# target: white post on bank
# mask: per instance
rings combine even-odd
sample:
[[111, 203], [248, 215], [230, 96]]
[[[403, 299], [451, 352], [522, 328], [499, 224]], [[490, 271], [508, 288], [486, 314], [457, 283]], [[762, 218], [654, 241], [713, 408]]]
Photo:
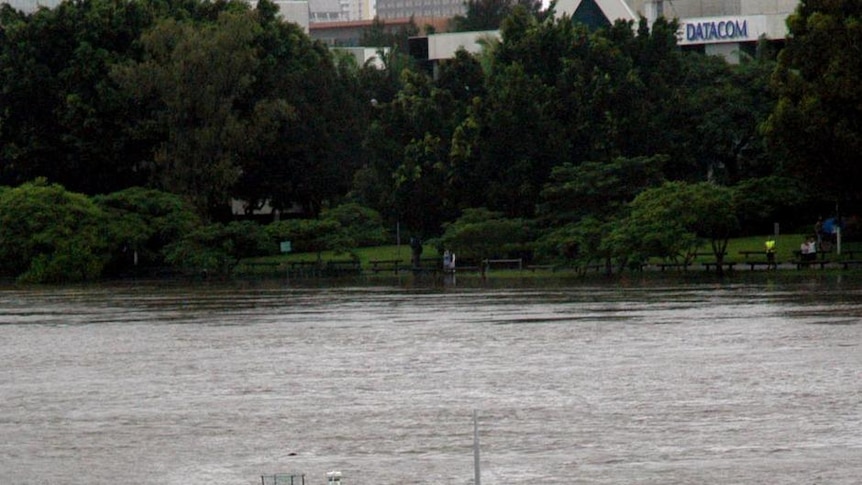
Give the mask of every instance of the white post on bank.
[[327, 481], [327, 485], [342, 485], [342, 473], [339, 471], [331, 471], [326, 473]]
[[836, 226], [836, 236], [837, 250], [837, 254], [840, 255], [841, 253], [842, 236], [841, 233], [841, 225], [839, 224], [837, 225]]

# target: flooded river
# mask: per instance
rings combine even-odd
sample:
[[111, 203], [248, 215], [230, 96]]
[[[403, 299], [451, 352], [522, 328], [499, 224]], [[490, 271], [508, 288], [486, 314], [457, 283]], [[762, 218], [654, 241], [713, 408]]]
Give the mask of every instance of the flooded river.
[[858, 484], [862, 475], [862, 286], [816, 283], [593, 286], [530, 289], [358, 287], [323, 289], [282, 285], [192, 286], [121, 285], [68, 289], [0, 290], [0, 484], [162, 485], [261, 484], [261, 475], [300, 471], [309, 485], [324, 484], [327, 470], [341, 470], [345, 484], [473, 484], [473, 410], [478, 410], [483, 484]]

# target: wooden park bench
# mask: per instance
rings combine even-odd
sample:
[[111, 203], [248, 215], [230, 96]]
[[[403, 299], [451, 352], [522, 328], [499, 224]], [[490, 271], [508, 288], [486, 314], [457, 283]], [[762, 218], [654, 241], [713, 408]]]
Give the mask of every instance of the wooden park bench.
[[739, 254], [745, 256], [743, 257], [747, 260], [749, 255], [766, 255], [766, 251], [764, 250], [741, 250], [740, 249]]
[[840, 254], [840, 257], [845, 258], [849, 260], [855, 260], [857, 255], [862, 255], [862, 250], [853, 249], [849, 250], [843, 249], [842, 250]]
[[281, 265], [281, 262], [271, 261], [247, 261], [242, 263], [242, 266], [246, 267], [250, 272], [259, 272], [262, 270], [266, 272], [278, 270]]
[[370, 260], [371, 267], [371, 271], [376, 274], [381, 271], [391, 271], [395, 273], [398, 273], [400, 269], [405, 268], [402, 264], [403, 261], [400, 259], [394, 259], [390, 260]]
[[656, 265], [662, 272], [666, 269], [678, 269], [687, 270], [692, 263], [688, 262], [684, 262], [680, 263], [676, 262], [665, 262], [661, 263], [656, 263]]
[[327, 261], [324, 269], [325, 273], [332, 276], [337, 276], [355, 274], [359, 274], [361, 271], [361, 265], [359, 261], [353, 260], [330, 260], [332, 261]]
[[[714, 257], [715, 255], [716, 254], [710, 251], [708, 252], [693, 252], [688, 254], [688, 258], [689, 260], [694, 258], [701, 257]], [[726, 256], [727, 254], [728, 253], [724, 252], [723, 251], [722, 256]]]
[[822, 259], [818, 260], [802, 260], [800, 259], [796, 261], [797, 269], [809, 268], [813, 266], [819, 266], [822, 271], [826, 265], [831, 263], [831, 261]]
[[581, 275], [591, 271], [597, 273], [601, 272], [607, 269], [605, 264], [601, 264], [595, 263], [597, 264], [590, 264], [582, 265], [578, 267], [578, 271]]
[[514, 269], [523, 270], [523, 261], [520, 257], [515, 259], [485, 259], [483, 262], [484, 267], [489, 271], [493, 266], [502, 267], [506, 269]]
[[[832, 249], [826, 249], [824, 250], [818, 250], [815, 254], [815, 256], [819, 256], [820, 259], [823, 260], [825, 259], [827, 255], [832, 253]], [[794, 250], [793, 253], [796, 259], [803, 262], [801, 250]]]
[[[720, 263], [712, 261], [714, 262], [706, 262], [702, 263], [707, 272], [712, 268], [717, 268]], [[722, 267], [723, 267], [729, 271], [734, 271], [734, 266], [738, 263], [734, 262], [721, 262]]]
[[316, 261], [293, 261], [288, 264], [288, 274], [294, 276], [312, 276], [320, 274], [320, 264]]
[[757, 267], [764, 267], [767, 269], [777, 269], [777, 263], [773, 261], [774, 262], [766, 261], [745, 261], [740, 264], [748, 265], [752, 271]]

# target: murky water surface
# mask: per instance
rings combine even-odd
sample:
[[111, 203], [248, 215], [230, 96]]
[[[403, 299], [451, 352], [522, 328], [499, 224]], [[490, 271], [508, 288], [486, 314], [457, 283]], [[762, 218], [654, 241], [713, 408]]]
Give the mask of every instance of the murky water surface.
[[0, 290], [0, 484], [134, 484], [139, 485], [260, 484], [262, 475], [301, 470], [309, 485], [324, 483], [327, 470], [342, 470], [345, 484], [469, 484], [473, 482], [472, 411], [478, 409], [483, 484], [858, 484], [862, 473], [862, 290], [852, 286], [712, 285], [677, 287], [579, 287], [530, 290], [357, 288], [321, 289], [207, 286], [163, 288], [145, 285], [58, 290]]

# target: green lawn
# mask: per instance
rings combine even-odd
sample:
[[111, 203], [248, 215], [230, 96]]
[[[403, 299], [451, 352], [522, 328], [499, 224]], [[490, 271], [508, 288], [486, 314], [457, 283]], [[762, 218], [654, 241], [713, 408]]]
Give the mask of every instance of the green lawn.
[[[754, 236], [732, 239], [728, 242], [726, 260], [731, 261], [745, 261], [745, 256], [739, 253], [742, 251], [765, 251], [765, 242], [772, 237], [764, 235], [765, 236]], [[798, 250], [801, 243], [804, 239], [804, 236], [800, 234], [786, 234], [775, 238], [776, 243], [775, 248], [776, 255], [775, 258], [777, 262], [791, 261], [795, 258], [793, 251]], [[748, 256], [752, 260], [766, 260], [765, 254]], [[709, 250], [708, 244], [703, 250]]]
[[[764, 254], [750, 254], [747, 260], [756, 261], [765, 261], [765, 243], [771, 236], [764, 236], [738, 237], [730, 240], [727, 246], [725, 258], [725, 262], [746, 261], [746, 257], [739, 251], [758, 251]], [[795, 257], [793, 251], [799, 249], [803, 236], [795, 234], [783, 235], [776, 239], [776, 262], [792, 261]], [[714, 261], [711, 245], [708, 243], [698, 248], [697, 252], [701, 255], [693, 259], [696, 262]], [[650, 263], [662, 263], [662, 258], [651, 258]]]
[[[731, 239], [728, 244], [726, 260], [731, 261], [744, 261], [745, 257], [739, 251], [765, 251], [765, 241], [771, 236], [754, 236], [749, 237]], [[801, 244], [807, 236], [803, 234], [785, 234], [776, 238], [776, 261], [781, 262], [789, 262], [797, 259], [793, 252], [799, 250]], [[842, 249], [847, 250], [862, 251], [862, 242], [842, 243]], [[765, 255], [751, 255], [748, 259], [755, 260], [765, 260]], [[833, 253], [830, 257], [833, 259], [844, 259]], [[701, 251], [705, 252], [711, 250], [707, 244]]]
[[[400, 246], [394, 245], [373, 247], [357, 248], [354, 252], [363, 267], [368, 268], [372, 260], [400, 260], [405, 264], [410, 263], [411, 253], [410, 246], [405, 244]], [[765, 251], [765, 242], [770, 236], [763, 235], [731, 239], [728, 244], [725, 261], [745, 261], [745, 257], [739, 251]], [[794, 251], [798, 250], [804, 238], [803, 234], [788, 234], [779, 236], [776, 240], [776, 262], [789, 262], [795, 260]], [[318, 257], [318, 253], [292, 253], [281, 255], [248, 259], [248, 261], [261, 262], [278, 262], [315, 261]], [[325, 251], [320, 256], [323, 261], [340, 260], [351, 260], [352, 256], [346, 253], [337, 254], [330, 251]], [[425, 245], [422, 255], [422, 259], [442, 258], [434, 247]], [[862, 242], [842, 244], [842, 248], [862, 251]], [[765, 256], [761, 254], [748, 256], [751, 261], [765, 260]], [[715, 258], [710, 255], [697, 257], [696, 261], [711, 261]], [[697, 251], [704, 253], [711, 253], [711, 249], [708, 243]], [[837, 258], [834, 254], [831, 258]]]
[[[358, 258], [363, 267], [367, 267], [370, 261], [377, 260], [402, 260], [405, 264], [410, 261], [411, 255], [411, 250], [410, 246], [405, 244], [400, 246], [394, 245], [371, 247], [358, 248], [353, 251]], [[318, 253], [291, 253], [289, 254], [249, 259], [249, 261], [264, 262], [283, 262], [306, 261], [314, 261], [318, 259]], [[338, 254], [331, 251], [325, 251], [320, 254], [320, 258], [324, 261], [337, 260], [351, 260], [352, 256], [347, 253], [342, 253]], [[434, 247], [427, 245], [423, 247], [422, 258], [433, 258], [442, 257]]]

